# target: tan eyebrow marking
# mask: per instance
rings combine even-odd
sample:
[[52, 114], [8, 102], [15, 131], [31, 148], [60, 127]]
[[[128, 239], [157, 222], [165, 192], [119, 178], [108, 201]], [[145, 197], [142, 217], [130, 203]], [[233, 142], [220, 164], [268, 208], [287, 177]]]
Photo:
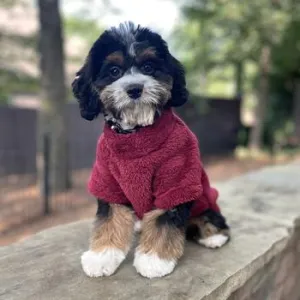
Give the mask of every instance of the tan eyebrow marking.
[[156, 56], [156, 51], [154, 47], [149, 47], [145, 49], [140, 52], [137, 57], [137, 60], [140, 61], [144, 60], [148, 58], [155, 58]]
[[140, 56], [156, 56], [156, 52], [154, 47], [149, 47], [145, 49], [140, 53]]
[[110, 54], [106, 57], [106, 60], [112, 63], [116, 63], [122, 65], [124, 64], [124, 57], [122, 53], [123, 52], [117, 51], [115, 52], [114, 52]]

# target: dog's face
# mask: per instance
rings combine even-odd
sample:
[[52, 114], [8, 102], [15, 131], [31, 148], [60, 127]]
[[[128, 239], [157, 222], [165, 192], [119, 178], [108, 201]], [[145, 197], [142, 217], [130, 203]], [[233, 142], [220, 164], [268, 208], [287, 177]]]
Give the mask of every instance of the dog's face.
[[93, 119], [103, 110], [108, 114], [130, 127], [138, 125], [143, 126], [153, 124], [155, 113], [167, 106], [179, 106], [185, 103], [187, 99], [184, 71], [182, 66], [169, 52], [167, 45], [160, 36], [146, 28], [136, 27], [131, 23], [125, 23], [116, 28], [105, 31], [94, 44], [91, 49], [84, 65], [79, 71], [72, 85], [74, 94], [79, 101], [82, 117], [89, 120]]

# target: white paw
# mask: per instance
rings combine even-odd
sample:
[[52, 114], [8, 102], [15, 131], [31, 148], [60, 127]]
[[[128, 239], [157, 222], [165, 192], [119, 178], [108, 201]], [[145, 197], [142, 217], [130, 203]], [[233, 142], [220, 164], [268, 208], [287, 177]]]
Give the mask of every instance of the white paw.
[[134, 225], [134, 230], [136, 233], [140, 233], [141, 232], [142, 224], [141, 220], [137, 220]]
[[126, 256], [124, 252], [119, 249], [111, 248], [103, 250], [103, 252], [85, 251], [81, 257], [81, 261], [82, 267], [87, 276], [92, 277], [110, 276], [114, 273]]
[[137, 271], [139, 273], [143, 276], [149, 278], [162, 277], [166, 275], [171, 273], [176, 265], [176, 260], [168, 260], [159, 258], [157, 255], [153, 254], [149, 254], [141, 253], [140, 251], [136, 251], [135, 255], [134, 262], [133, 264]]
[[221, 247], [228, 241], [229, 237], [225, 235], [221, 234], [216, 234], [204, 239], [199, 239], [198, 242], [199, 244], [203, 245], [208, 248], [219, 248]]

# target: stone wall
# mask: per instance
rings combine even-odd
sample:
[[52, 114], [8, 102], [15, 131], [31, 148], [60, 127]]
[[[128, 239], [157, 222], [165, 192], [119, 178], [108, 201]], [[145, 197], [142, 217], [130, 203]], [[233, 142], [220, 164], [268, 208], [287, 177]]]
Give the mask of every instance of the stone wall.
[[247, 174], [224, 183], [220, 183], [216, 185], [220, 192], [220, 204], [223, 212], [232, 228], [232, 238], [229, 244], [220, 249], [214, 250], [207, 249], [193, 243], [187, 243], [184, 255], [173, 273], [163, 278], [150, 280], [139, 276], [132, 265], [134, 247], [124, 262], [113, 276], [105, 278], [87, 278], [80, 267], [80, 254], [87, 249], [91, 220], [83, 221], [53, 228], [42, 232], [20, 243], [0, 248], [0, 300], [93, 300], [97, 299], [106, 300], [252, 300], [300, 300], [300, 220], [300, 161], [287, 165], [268, 168]]
[[244, 285], [230, 296], [227, 300], [300, 300], [300, 227], [296, 227], [294, 232], [288, 244], [284, 250], [273, 258], [266, 265], [262, 265], [260, 270], [255, 273]]

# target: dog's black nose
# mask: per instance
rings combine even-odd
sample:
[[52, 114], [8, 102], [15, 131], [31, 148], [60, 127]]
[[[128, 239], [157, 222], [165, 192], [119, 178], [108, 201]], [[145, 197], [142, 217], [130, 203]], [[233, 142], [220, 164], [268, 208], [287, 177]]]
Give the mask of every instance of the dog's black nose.
[[130, 85], [127, 89], [126, 91], [129, 97], [133, 99], [136, 99], [140, 97], [142, 93], [143, 89], [143, 85], [136, 84], [134, 85]]

